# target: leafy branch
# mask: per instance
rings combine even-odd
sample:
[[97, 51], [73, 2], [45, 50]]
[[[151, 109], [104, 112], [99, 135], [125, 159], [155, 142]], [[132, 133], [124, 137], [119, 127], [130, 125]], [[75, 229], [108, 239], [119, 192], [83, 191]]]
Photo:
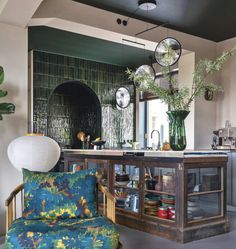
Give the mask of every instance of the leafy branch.
[[214, 60], [200, 60], [197, 64], [194, 71], [193, 76], [193, 82], [190, 88], [185, 86], [180, 88], [175, 81], [171, 76], [170, 71], [170, 67], [162, 67], [162, 73], [167, 79], [170, 87], [164, 88], [155, 83], [153, 79], [149, 74], [144, 71], [141, 73], [137, 74], [133, 71], [129, 69], [126, 70], [129, 79], [135, 82], [136, 85], [139, 90], [151, 93], [157, 96], [164, 102], [170, 106], [170, 110], [189, 110], [190, 106], [192, 102], [196, 97], [204, 95], [206, 90], [215, 91], [221, 91], [222, 87], [208, 81], [208, 76], [222, 69], [223, 65], [236, 51], [236, 46], [230, 50], [224, 53], [220, 56]]

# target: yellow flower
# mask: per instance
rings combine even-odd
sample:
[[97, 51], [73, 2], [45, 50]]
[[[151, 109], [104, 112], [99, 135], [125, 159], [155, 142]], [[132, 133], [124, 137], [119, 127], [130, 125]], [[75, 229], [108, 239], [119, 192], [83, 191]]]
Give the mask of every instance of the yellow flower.
[[56, 248], [61, 249], [66, 249], [65, 245], [64, 245], [62, 240], [58, 240], [57, 243]]
[[41, 212], [40, 215], [44, 217], [47, 215], [47, 212]]
[[33, 237], [34, 235], [34, 233], [32, 232], [27, 232], [27, 237]]

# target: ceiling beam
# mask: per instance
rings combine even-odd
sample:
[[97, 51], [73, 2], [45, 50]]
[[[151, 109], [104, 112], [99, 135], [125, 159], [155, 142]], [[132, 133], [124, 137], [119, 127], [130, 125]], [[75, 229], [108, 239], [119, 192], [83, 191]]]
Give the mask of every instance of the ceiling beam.
[[0, 22], [15, 26], [26, 27], [39, 6], [43, 1], [44, 0], [0, 0]]

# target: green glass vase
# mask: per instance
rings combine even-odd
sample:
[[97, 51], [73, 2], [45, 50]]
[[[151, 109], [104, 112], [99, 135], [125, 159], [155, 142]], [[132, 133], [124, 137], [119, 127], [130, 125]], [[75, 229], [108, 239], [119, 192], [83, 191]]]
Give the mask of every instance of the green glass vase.
[[189, 111], [181, 110], [177, 110], [175, 111], [168, 111], [167, 113], [169, 118], [170, 126], [169, 134], [170, 136], [170, 145], [172, 150], [176, 151], [180, 151], [185, 149], [187, 144], [186, 141], [185, 123], [184, 122], [189, 113]]

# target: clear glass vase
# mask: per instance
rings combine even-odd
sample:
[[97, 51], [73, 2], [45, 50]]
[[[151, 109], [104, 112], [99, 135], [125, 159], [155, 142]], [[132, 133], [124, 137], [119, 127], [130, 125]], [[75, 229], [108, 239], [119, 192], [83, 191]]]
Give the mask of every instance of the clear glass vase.
[[175, 111], [168, 111], [167, 113], [169, 118], [170, 126], [169, 134], [170, 136], [170, 145], [172, 150], [176, 151], [180, 151], [185, 149], [187, 144], [186, 139], [185, 124], [184, 122], [189, 113], [189, 111], [181, 110], [177, 110]]

